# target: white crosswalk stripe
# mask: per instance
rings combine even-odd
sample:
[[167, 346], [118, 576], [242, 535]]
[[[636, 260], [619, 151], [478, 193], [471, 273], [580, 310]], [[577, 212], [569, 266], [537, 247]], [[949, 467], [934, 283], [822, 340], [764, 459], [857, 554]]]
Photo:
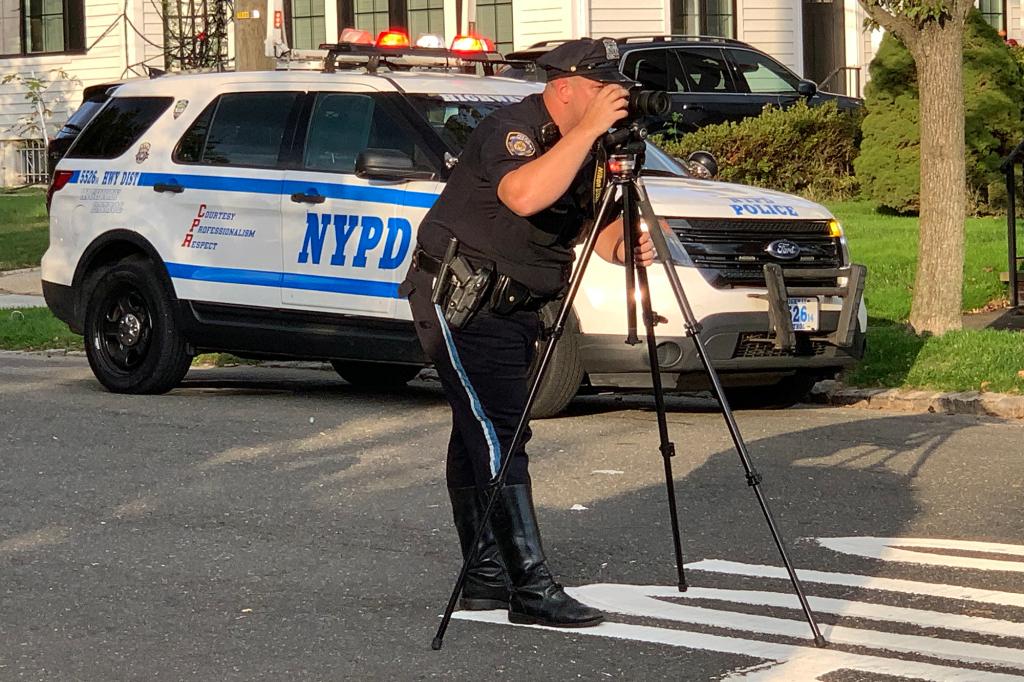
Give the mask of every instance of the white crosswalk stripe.
[[[953, 585], [834, 572], [800, 570], [798, 575], [808, 585], [833, 585], [857, 588], [859, 599], [837, 599], [809, 594], [809, 603], [816, 613], [858, 619], [856, 626], [820, 624], [831, 646], [827, 649], [788, 643], [784, 640], [810, 640], [810, 631], [801, 613], [792, 618], [780, 617], [776, 609], [800, 609], [796, 596], [777, 583], [754, 590], [747, 579], [743, 589], [693, 587], [681, 594], [675, 587], [613, 584], [595, 584], [570, 589], [573, 596], [610, 614], [661, 620], [662, 627], [614, 622], [583, 630], [571, 630], [572, 634], [642, 641], [721, 653], [742, 654], [763, 659], [763, 664], [728, 674], [729, 681], [813, 680], [842, 669], [938, 682], [1024, 680], [1024, 611], [1015, 612], [1007, 619], [971, 616], [956, 612], [957, 605], [939, 600], [964, 600], [1018, 609], [1024, 607], [1024, 594]], [[827, 538], [817, 542], [834, 551], [888, 561], [934, 565], [953, 565], [980, 571], [1007, 571], [1007, 564], [1021, 563], [961, 554], [971, 552], [1024, 558], [1024, 546], [947, 540], [871, 538]], [[731, 576], [771, 580], [788, 578], [783, 568], [711, 559], [687, 564], [687, 571], [719, 574], [719, 583]], [[887, 592], [886, 602], [907, 594], [937, 598], [935, 611], [877, 602]], [[772, 616], [685, 603], [696, 599], [772, 609]], [[457, 619], [509, 625], [503, 612], [459, 612]], [[735, 634], [727, 636], [687, 630], [685, 625], [724, 629]], [[969, 640], [978, 635], [1001, 637], [997, 645]], [[900, 632], [886, 631], [895, 625]], [[915, 548], [934, 550], [918, 553]]]

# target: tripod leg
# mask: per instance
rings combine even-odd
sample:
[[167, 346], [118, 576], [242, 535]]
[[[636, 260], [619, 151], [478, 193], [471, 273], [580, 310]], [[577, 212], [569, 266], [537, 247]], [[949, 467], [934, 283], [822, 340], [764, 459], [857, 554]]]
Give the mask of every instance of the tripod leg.
[[698, 356], [712, 385], [714, 395], [721, 408], [727, 427], [745, 472], [747, 483], [753, 490], [770, 530], [806, 619], [811, 629], [815, 644], [820, 648], [828, 643], [822, 635], [807, 600], [800, 581], [790, 560], [766, 500], [760, 489], [761, 476], [753, 467], [748, 451], [725, 395], [718, 375], [710, 361], [699, 333], [700, 327], [691, 308], [674, 265], [668, 255], [670, 253], [667, 242], [648, 199], [641, 180], [637, 179], [625, 191], [635, 191], [642, 216], [650, 227], [650, 233], [656, 250], [664, 265], [667, 277], [685, 321], [686, 330], [694, 342]]
[[649, 361], [659, 430], [660, 448], [664, 463], [666, 487], [674, 546], [678, 580], [678, 590], [684, 593], [688, 587], [684, 573], [684, 565], [671, 459], [675, 454], [675, 446], [669, 436], [663, 388], [658, 360], [657, 345], [654, 328], [656, 320], [651, 306], [648, 279], [645, 267], [638, 267], [636, 274], [639, 287], [643, 317], [646, 333]]
[[[533, 381], [524, 408], [509, 446], [502, 459], [501, 466], [493, 483], [494, 490], [504, 486], [512, 460], [511, 453], [515, 452], [524, 434], [529, 421], [529, 415], [549, 366], [557, 343], [563, 332], [595, 245], [599, 229], [608, 213], [615, 193], [610, 186], [605, 192], [588, 236], [578, 265], [573, 273], [566, 296], [562, 303], [550, 338], [544, 349], [536, 376]], [[470, 567], [476, 559], [477, 548], [493, 514], [497, 499], [497, 494], [490, 494], [471, 551], [465, 558], [449, 599], [440, 624], [431, 645], [432, 649], [439, 650], [443, 644], [443, 638], [466, 580]]]

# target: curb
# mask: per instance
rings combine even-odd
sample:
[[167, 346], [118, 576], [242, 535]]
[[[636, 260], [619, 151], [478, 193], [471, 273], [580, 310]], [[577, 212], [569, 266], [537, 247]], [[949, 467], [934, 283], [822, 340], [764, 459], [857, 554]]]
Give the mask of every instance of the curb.
[[823, 381], [816, 384], [808, 397], [808, 403], [871, 409], [997, 417], [1007, 419], [1024, 419], [1024, 396], [973, 391], [961, 392], [942, 392], [919, 390], [849, 388], [837, 381]]
[[0, 280], [4, 277], [9, 276], [25, 274], [35, 272], [41, 272], [41, 267], [33, 267], [29, 268], [25, 268], [10, 270], [6, 270], [0, 271]]

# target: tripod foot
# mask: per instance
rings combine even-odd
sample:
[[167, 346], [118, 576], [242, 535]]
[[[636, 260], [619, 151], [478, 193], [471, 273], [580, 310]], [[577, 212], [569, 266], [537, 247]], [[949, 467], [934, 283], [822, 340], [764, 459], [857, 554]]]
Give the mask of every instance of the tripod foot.
[[814, 640], [816, 648], [826, 648], [828, 645], [828, 643], [824, 636], [820, 635], [816, 635]]
[[683, 581], [678, 584], [678, 591], [681, 592], [686, 592], [688, 589], [688, 584], [684, 581]]
[[435, 636], [432, 641], [431, 646], [431, 650], [437, 651], [441, 649], [443, 644], [443, 639], [439, 636]]

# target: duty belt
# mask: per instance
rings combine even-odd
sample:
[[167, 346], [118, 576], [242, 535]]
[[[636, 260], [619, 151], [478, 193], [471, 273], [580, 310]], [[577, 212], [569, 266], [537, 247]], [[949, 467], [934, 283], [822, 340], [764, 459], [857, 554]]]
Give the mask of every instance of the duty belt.
[[[501, 314], [507, 314], [520, 310], [539, 311], [556, 297], [538, 296], [532, 293], [527, 286], [517, 281], [505, 274], [499, 272], [493, 287], [488, 308]], [[412, 263], [417, 269], [430, 275], [436, 277], [441, 269], [442, 261], [418, 247], [414, 252], [412, 258]]]

